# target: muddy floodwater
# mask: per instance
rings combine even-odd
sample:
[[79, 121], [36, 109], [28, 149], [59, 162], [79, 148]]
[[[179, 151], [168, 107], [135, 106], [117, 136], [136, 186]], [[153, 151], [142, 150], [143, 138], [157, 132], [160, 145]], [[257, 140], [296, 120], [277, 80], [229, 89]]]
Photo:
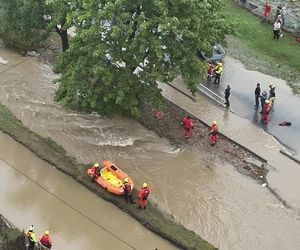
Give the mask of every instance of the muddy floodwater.
[[25, 229], [34, 223], [38, 237], [47, 229], [50, 229], [53, 239], [54, 249], [60, 250], [65, 249], [89, 249], [93, 250], [100, 249], [143, 249], [154, 250], [155, 248], [173, 250], [177, 249], [168, 242], [162, 239], [149, 231], [140, 224], [125, 213], [121, 212], [118, 208], [104, 201], [79, 184], [71, 178], [63, 174], [48, 164], [38, 158], [23, 146], [17, 143], [6, 135], [0, 132], [0, 212], [14, 224], [21, 229]]
[[[252, 179], [237, 172], [234, 167], [218, 158], [212, 152], [203, 154], [195, 149], [181, 148], [171, 144], [168, 140], [161, 138], [134, 121], [123, 117], [105, 118], [95, 114], [83, 114], [62, 107], [53, 101], [53, 96], [57, 87], [51, 83], [56, 76], [52, 74], [50, 67], [40, 62], [35, 58], [27, 59], [3, 48], [0, 51], [0, 56], [6, 60], [7, 64], [0, 64], [0, 101], [8, 107], [25, 125], [45, 137], [49, 137], [65, 148], [69, 154], [75, 157], [80, 162], [92, 162], [110, 159], [132, 176], [139, 187], [144, 181], [149, 182], [152, 192], [149, 202], [155, 202], [164, 210], [169, 212], [181, 223], [221, 249], [239, 250], [244, 249], [300, 249], [300, 241], [299, 237], [300, 227], [299, 215], [291, 209], [286, 209], [267, 189], [263, 188]], [[36, 177], [42, 178], [42, 173], [48, 169], [42, 166], [33, 170], [24, 168], [25, 172]], [[10, 184], [12, 178], [16, 181], [20, 178], [23, 183], [24, 179], [15, 173], [11, 173], [1, 181], [1, 185]], [[19, 226], [25, 227], [30, 221], [24, 222], [20, 211], [15, 216]], [[104, 212], [99, 213], [107, 218], [118, 216], [108, 209]], [[24, 191], [12, 187], [12, 196], [20, 197]], [[46, 183], [54, 192], [60, 185], [52, 185], [52, 180], [48, 178]], [[53, 220], [50, 228], [60, 228], [61, 220]], [[74, 226], [76, 220], [72, 219], [69, 224], [64, 224], [65, 230]], [[17, 198], [11, 201], [7, 198], [8, 207], [12, 202], [16, 204]], [[82, 189], [78, 183], [72, 190]], [[87, 204], [84, 208], [88, 211], [93, 207]], [[86, 230], [93, 231], [94, 225], [89, 228], [86, 224]], [[211, 110], [211, 106], [205, 106], [206, 111]], [[82, 216], [77, 215], [79, 221], [83, 220]], [[1, 171], [7, 171], [5, 167], [1, 167]], [[21, 203], [15, 206], [21, 207], [25, 205]], [[57, 206], [49, 206], [55, 211]], [[87, 244], [85, 239], [79, 244]], [[151, 243], [146, 242], [147, 246], [152, 247]], [[43, 205], [51, 202], [42, 201]]]

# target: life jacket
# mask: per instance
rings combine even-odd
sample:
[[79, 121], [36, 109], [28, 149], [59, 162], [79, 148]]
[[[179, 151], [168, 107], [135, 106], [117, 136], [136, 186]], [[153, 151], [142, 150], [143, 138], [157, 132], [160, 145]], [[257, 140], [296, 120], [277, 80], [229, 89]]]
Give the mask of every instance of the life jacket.
[[27, 233], [27, 237], [29, 241], [34, 242], [34, 243], [37, 242], [35, 233], [32, 231], [28, 231]]
[[221, 65], [217, 65], [216, 69], [216, 73], [221, 75], [223, 71], [223, 67]]
[[265, 104], [264, 108], [264, 112], [265, 114], [269, 114], [270, 110], [271, 110], [272, 106], [269, 102], [268, 104]]
[[193, 128], [193, 120], [190, 118], [186, 118], [188, 117], [182, 119], [183, 126], [184, 124], [185, 129], [190, 130]]
[[139, 193], [139, 198], [143, 200], [147, 200], [148, 196], [150, 193], [150, 189], [148, 188], [142, 188]]
[[100, 167], [93, 167], [94, 173], [92, 174], [96, 177], [99, 177], [100, 173]]

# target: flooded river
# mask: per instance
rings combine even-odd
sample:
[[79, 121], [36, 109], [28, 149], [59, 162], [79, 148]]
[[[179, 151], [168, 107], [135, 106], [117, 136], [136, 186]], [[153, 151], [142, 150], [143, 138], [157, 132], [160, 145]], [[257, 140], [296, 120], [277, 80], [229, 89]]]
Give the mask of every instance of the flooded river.
[[87, 249], [91, 250], [102, 249], [116, 250], [117, 249], [141, 249], [154, 250], [155, 248], [173, 250], [177, 249], [168, 242], [162, 239], [149, 231], [136, 221], [113, 205], [101, 199], [69, 177], [65, 175], [37, 157], [31, 152], [21, 145], [2, 133], [0, 133], [0, 213], [10, 220], [13, 224], [22, 229], [28, 228], [31, 224], [35, 225], [37, 236], [41, 236], [46, 229], [50, 229], [54, 244], [53, 248], [57, 250], [70, 249], [78, 250]]
[[[50, 82], [56, 77], [52, 73], [50, 67], [33, 58], [23, 61], [25, 59], [3, 48], [0, 51], [0, 56], [9, 62], [4, 65], [0, 64], [0, 101], [8, 107], [25, 125], [45, 137], [49, 137], [65, 148], [69, 154], [75, 157], [81, 162], [91, 162], [109, 159], [113, 161], [133, 177], [138, 187], [145, 181], [149, 182], [152, 190], [150, 202], [155, 202], [163, 209], [171, 213], [181, 223], [221, 249], [239, 250], [244, 249], [300, 249], [300, 241], [298, 234], [300, 227], [299, 216], [292, 210], [286, 209], [268, 190], [263, 188], [250, 178], [239, 173], [229, 164], [215, 157], [213, 153], [195, 151], [176, 147], [134, 121], [121, 117], [117, 117], [110, 119], [102, 117], [96, 114], [88, 114], [78, 113], [62, 107], [53, 101], [53, 95], [57, 87]], [[38, 167], [34, 171], [25, 168], [23, 171], [36, 177], [49, 170], [45, 167]], [[17, 226], [25, 227], [29, 222], [24, 223], [19, 213]], [[20, 197], [21, 190], [12, 188], [12, 195]], [[51, 223], [52, 228], [61, 227], [58, 220]], [[55, 211], [56, 207], [50, 201], [45, 203]], [[106, 217], [116, 216], [106, 209]], [[18, 174], [12, 173], [8, 177], [18, 179]], [[53, 188], [52, 182], [49, 178], [46, 183]], [[4, 215], [11, 219], [12, 215], [7, 211]], [[2, 185], [9, 181], [7, 177], [2, 180]], [[72, 224], [64, 224], [64, 228], [72, 227]], [[91, 205], [87, 204], [84, 209], [92, 209]], [[13, 201], [3, 198], [9, 205]], [[78, 220], [82, 220], [82, 216], [78, 215]], [[82, 188], [77, 184], [76, 190]], [[23, 207], [23, 203], [15, 206]], [[204, 107], [210, 111], [210, 106]], [[146, 246], [153, 247], [148, 242]]]

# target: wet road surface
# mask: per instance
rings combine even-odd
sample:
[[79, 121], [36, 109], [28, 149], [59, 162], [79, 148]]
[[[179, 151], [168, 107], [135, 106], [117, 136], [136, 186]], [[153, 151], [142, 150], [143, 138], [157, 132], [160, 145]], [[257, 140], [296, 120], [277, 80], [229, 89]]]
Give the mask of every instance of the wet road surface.
[[[258, 126], [263, 128], [267, 132], [273, 135], [282, 143], [291, 149], [291, 152], [297, 155], [300, 151], [300, 145], [299, 141], [300, 135], [300, 114], [299, 110], [300, 104], [300, 96], [294, 95], [284, 80], [260, 73], [261, 72], [246, 70], [242, 63], [226, 55], [224, 62], [225, 68], [222, 77], [221, 85], [210, 84], [206, 84], [209, 88], [222, 96], [227, 85], [231, 85], [232, 91], [230, 98], [231, 105], [230, 110], [238, 115], [251, 121]], [[269, 84], [272, 83], [276, 88], [276, 98], [271, 115], [271, 122], [266, 126], [260, 122], [261, 115], [259, 113], [260, 110], [254, 110], [255, 101], [254, 92], [257, 82], [261, 84], [261, 90], [269, 93]], [[293, 123], [291, 127], [277, 125], [285, 120]]]

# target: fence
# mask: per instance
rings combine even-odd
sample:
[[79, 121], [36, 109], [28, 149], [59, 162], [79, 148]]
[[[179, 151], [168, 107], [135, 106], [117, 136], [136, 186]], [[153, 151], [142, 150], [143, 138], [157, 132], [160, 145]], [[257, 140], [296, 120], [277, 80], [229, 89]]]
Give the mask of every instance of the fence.
[[199, 83], [198, 88], [198, 90], [219, 104], [225, 107], [225, 99], [214, 92], [205, 86], [203, 84]]
[[[285, 30], [300, 35], [300, 2], [298, 1], [292, 2], [289, 0], [283, 0], [273, 3], [271, 1], [272, 8], [271, 12], [270, 19], [271, 22], [275, 21], [276, 9], [278, 4], [281, 3], [283, 7], [284, 5], [286, 10], [285, 19]], [[262, 16], [264, 12], [264, 8], [266, 1], [264, 0], [236, 0], [239, 4], [245, 7], [255, 14], [259, 16]]]

